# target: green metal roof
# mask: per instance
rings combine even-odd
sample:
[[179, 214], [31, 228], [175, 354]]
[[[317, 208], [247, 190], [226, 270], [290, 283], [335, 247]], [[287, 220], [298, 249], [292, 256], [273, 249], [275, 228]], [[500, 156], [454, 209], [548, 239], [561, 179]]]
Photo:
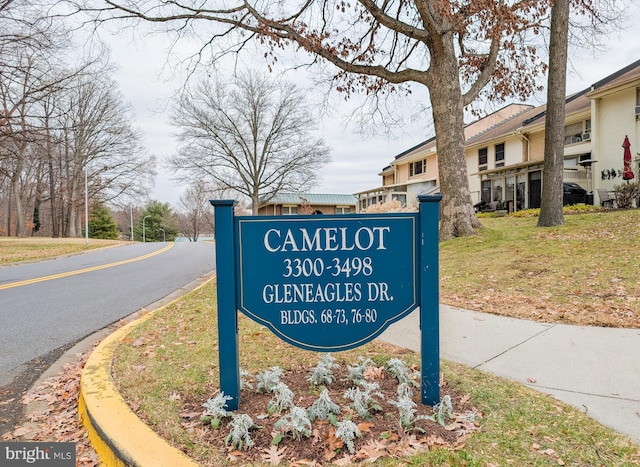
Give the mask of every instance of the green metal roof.
[[357, 199], [354, 195], [348, 194], [331, 194], [309, 193], [280, 193], [266, 203], [261, 200], [260, 205], [267, 204], [271, 205], [276, 204], [280, 205], [285, 204], [298, 205], [302, 202], [301, 198], [305, 198], [311, 205], [324, 205], [347, 206], [356, 205]]

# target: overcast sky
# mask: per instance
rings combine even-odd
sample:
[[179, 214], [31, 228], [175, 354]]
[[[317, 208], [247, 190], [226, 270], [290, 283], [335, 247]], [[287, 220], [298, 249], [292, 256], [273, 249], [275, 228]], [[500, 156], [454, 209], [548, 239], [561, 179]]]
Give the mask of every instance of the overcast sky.
[[[167, 43], [159, 36], [149, 39], [124, 40], [120, 37], [104, 36], [112, 51], [111, 60], [120, 67], [114, 78], [119, 82], [125, 100], [134, 106], [137, 126], [142, 130], [148, 150], [157, 156], [159, 164], [155, 187], [150, 194], [150, 198], [175, 205], [187, 186], [172, 181], [170, 172], [162, 168], [162, 159], [174, 152], [175, 142], [170, 133], [175, 131], [168, 120], [167, 101], [181, 84], [181, 77], [169, 80], [172, 69], [166, 67]], [[401, 134], [388, 138], [381, 130], [377, 136], [362, 137], [355, 127], [344, 122], [340, 101], [336, 105], [332, 115], [318, 122], [319, 133], [331, 148], [332, 161], [322, 172], [321, 184], [307, 191], [329, 193], [353, 193], [381, 185], [381, 179], [377, 174], [398, 154], [434, 135], [431, 126], [423, 121], [407, 124]], [[579, 91], [640, 58], [640, 4], [630, 7], [626, 22], [628, 27], [624, 32], [609, 35], [605, 41], [604, 50], [593, 53], [586, 50], [572, 51], [567, 84], [567, 93]], [[536, 105], [542, 102], [531, 102]]]

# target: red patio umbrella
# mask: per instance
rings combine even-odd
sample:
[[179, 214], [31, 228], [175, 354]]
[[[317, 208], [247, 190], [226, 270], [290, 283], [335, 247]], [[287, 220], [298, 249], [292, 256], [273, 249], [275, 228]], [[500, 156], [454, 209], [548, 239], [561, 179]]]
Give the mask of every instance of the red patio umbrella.
[[626, 135], [622, 146], [624, 149], [624, 158], [623, 156], [624, 164], [624, 168], [622, 176], [623, 180], [630, 180], [634, 178], [634, 173], [632, 169], [631, 164], [632, 157], [630, 149], [631, 145], [627, 136]]

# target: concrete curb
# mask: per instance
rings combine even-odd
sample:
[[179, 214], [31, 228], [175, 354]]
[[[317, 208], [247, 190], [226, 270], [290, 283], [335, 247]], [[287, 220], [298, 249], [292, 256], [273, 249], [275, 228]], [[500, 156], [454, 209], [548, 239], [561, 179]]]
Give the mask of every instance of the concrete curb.
[[[171, 446], [144, 423], [137, 416], [128, 406], [117, 390], [111, 376], [113, 356], [117, 348], [130, 332], [151, 318], [157, 309], [131, 322], [106, 337], [90, 355], [81, 374], [78, 410], [81, 422], [87, 430], [89, 439], [97, 453], [102, 465], [111, 466], [170, 467], [195, 466], [199, 465], [179, 450]], [[192, 290], [196, 290], [215, 278], [213, 276]], [[173, 303], [176, 299], [158, 308], [161, 309]]]
[[170, 446], [137, 417], [129, 408], [117, 390], [111, 377], [112, 359], [115, 350], [125, 337], [136, 327], [151, 318], [152, 314], [148, 314], [123, 327], [106, 338], [90, 355], [81, 376], [78, 410], [81, 421], [87, 430], [89, 438], [103, 464], [109, 466], [152, 466], [156, 467], [167, 466], [194, 466], [198, 465], [180, 451]]

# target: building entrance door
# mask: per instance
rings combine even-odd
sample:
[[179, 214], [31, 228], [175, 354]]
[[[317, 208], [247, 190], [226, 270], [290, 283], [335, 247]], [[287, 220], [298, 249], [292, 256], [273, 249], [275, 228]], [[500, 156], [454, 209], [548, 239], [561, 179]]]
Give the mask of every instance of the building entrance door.
[[529, 208], [540, 208], [541, 204], [541, 186], [542, 176], [541, 171], [535, 171], [529, 173]]

